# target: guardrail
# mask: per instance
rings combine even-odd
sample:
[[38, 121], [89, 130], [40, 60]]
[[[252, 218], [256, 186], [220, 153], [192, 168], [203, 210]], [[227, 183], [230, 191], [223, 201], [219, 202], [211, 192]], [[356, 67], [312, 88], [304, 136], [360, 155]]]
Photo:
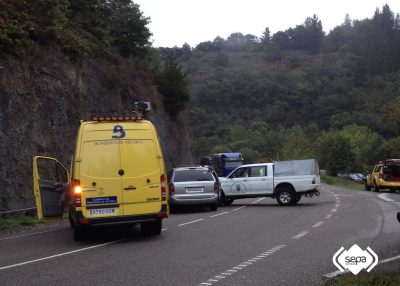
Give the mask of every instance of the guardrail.
[[16, 213], [26, 211], [38, 209], [35, 207], [31, 207], [33, 208], [27, 208], [14, 210], [8, 211], [0, 212], [0, 215], [7, 214]]

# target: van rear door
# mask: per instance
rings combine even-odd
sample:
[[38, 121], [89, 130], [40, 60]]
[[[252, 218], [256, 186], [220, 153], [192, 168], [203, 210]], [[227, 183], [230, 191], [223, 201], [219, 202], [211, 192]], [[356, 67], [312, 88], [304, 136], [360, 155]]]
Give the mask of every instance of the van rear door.
[[160, 180], [161, 172], [160, 159], [162, 158], [159, 153], [157, 147], [158, 142], [156, 142], [157, 138], [150, 124], [144, 122], [142, 123], [128, 123], [122, 124], [126, 134], [125, 138], [121, 139], [124, 143], [119, 145], [121, 158], [121, 168], [125, 171], [122, 177], [124, 209], [124, 215], [131, 215], [151, 213], [156, 213], [160, 212], [161, 206], [161, 197]]
[[84, 217], [92, 217], [117, 216], [124, 215], [123, 209], [121, 205], [123, 201], [122, 190], [122, 183], [121, 178], [123, 174], [121, 169], [119, 144], [123, 143], [119, 139], [113, 138], [113, 132], [114, 124], [106, 123], [90, 123], [83, 126], [79, 158], [75, 158], [79, 166], [79, 178], [82, 191], [81, 195], [82, 209]]
[[43, 219], [45, 217], [54, 217], [58, 216], [62, 218], [64, 207], [68, 201], [69, 191], [69, 174], [67, 170], [57, 159], [48, 157], [36, 156], [33, 159], [33, 168], [34, 192], [37, 209], [37, 215], [39, 219]]

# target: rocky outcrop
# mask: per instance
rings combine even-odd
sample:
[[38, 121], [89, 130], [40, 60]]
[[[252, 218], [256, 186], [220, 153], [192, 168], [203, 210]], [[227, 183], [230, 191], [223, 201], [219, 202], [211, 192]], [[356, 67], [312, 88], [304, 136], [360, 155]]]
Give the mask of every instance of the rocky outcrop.
[[75, 143], [75, 137], [80, 120], [87, 120], [94, 115], [130, 114], [133, 106], [133, 102], [139, 99], [151, 102], [153, 109], [148, 117], [157, 126], [164, 152], [167, 168], [192, 162], [186, 117], [184, 113], [178, 114], [172, 118], [165, 112], [162, 102], [162, 96], [157, 91], [149, 74], [143, 69], [132, 67], [126, 63], [108, 60], [91, 59], [76, 61], [56, 50], [42, 48], [31, 51], [29, 55], [22, 56], [0, 55], [0, 211], [34, 206], [32, 170], [32, 156], [37, 155], [56, 157], [65, 164], [70, 161]]

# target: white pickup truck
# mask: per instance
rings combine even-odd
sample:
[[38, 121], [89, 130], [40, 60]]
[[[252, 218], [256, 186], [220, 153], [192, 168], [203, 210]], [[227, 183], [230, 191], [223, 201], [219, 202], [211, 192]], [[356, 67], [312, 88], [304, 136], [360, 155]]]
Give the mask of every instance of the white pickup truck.
[[221, 189], [220, 200], [222, 204], [229, 205], [236, 199], [260, 197], [270, 197], [275, 198], [279, 204], [284, 206], [297, 204], [300, 200], [302, 196], [312, 197], [314, 195], [319, 196], [320, 183], [319, 166], [315, 159], [303, 160], [281, 161], [273, 163], [263, 163], [242, 165], [230, 173], [227, 177], [219, 178], [221, 183]]

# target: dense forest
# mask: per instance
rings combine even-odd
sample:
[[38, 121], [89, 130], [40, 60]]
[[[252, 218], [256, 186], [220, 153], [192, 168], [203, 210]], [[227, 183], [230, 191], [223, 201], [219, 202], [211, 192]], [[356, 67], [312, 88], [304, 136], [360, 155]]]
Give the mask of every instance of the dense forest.
[[313, 157], [318, 158], [321, 166], [332, 174], [348, 171], [367, 171], [378, 159], [400, 157], [400, 18], [386, 5], [376, 10], [372, 18], [353, 20], [347, 15], [342, 25], [336, 27], [325, 35], [321, 21], [314, 15], [295, 27], [271, 35], [268, 26], [260, 37], [233, 32], [227, 39], [218, 37], [212, 41], [202, 42], [193, 48], [186, 44], [181, 47], [159, 49], [161, 56], [173, 55], [185, 69], [192, 94], [189, 104], [195, 157], [221, 152], [237, 151], [243, 153], [247, 163], [263, 158], [271, 158], [275, 160], [298, 159]]

